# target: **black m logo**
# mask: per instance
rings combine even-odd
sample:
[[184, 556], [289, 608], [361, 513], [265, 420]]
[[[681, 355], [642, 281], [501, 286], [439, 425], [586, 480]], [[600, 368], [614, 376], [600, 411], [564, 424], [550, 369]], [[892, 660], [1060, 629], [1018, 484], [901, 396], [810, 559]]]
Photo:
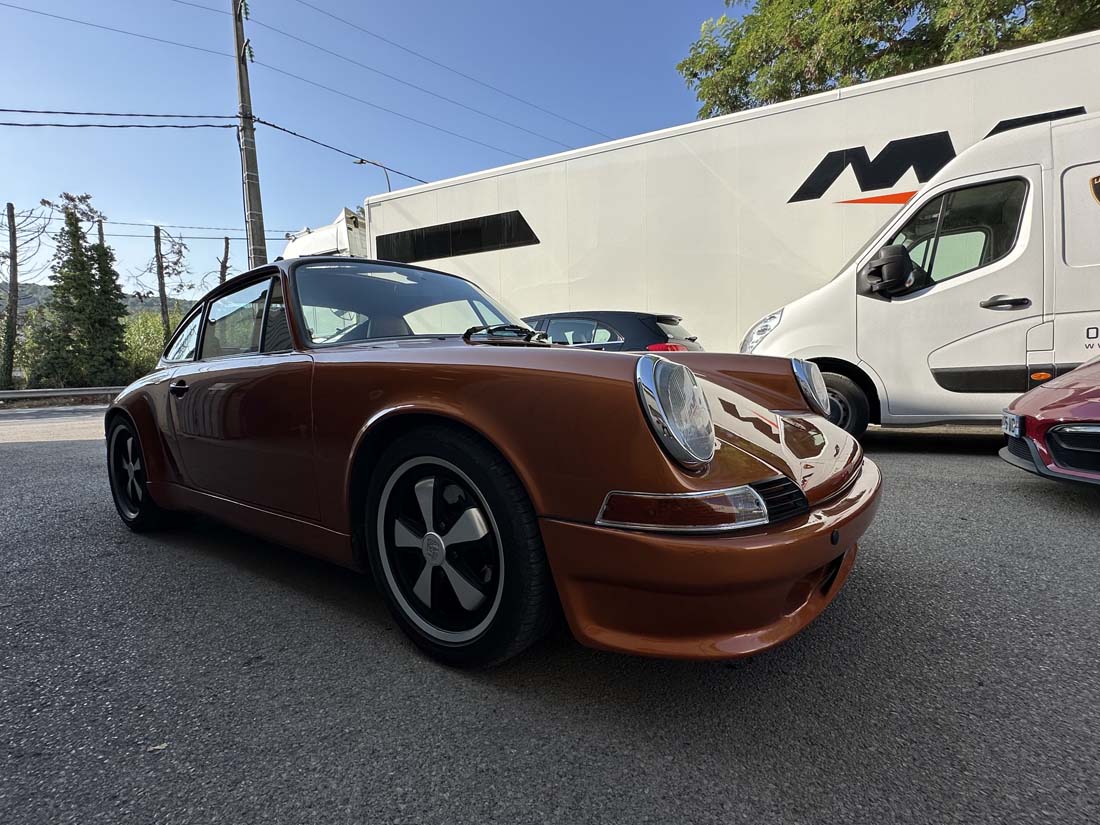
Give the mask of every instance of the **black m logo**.
[[872, 161], [864, 146], [834, 151], [827, 154], [790, 199], [789, 203], [818, 199], [826, 192], [850, 165], [862, 192], [893, 187], [909, 169], [913, 169], [920, 183], [925, 183], [957, 155], [949, 134], [945, 131], [890, 141]]

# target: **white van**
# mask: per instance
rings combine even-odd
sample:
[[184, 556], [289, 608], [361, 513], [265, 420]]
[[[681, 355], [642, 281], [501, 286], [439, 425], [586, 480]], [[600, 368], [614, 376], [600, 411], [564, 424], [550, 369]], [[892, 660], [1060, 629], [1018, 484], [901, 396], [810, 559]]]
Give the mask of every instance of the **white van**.
[[1100, 354], [1100, 116], [1086, 115], [1015, 129], [980, 141], [948, 164], [826, 285], [768, 315], [750, 328], [741, 346], [742, 352], [800, 357], [818, 363], [829, 388], [835, 422], [860, 435], [869, 422], [896, 425], [992, 419], [1019, 394]]

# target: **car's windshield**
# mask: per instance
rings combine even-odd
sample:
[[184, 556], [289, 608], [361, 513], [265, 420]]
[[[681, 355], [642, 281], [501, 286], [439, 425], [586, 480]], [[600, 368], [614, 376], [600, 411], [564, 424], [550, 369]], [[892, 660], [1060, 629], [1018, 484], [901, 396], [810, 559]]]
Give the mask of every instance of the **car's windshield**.
[[461, 335], [472, 327], [509, 323], [522, 324], [521, 320], [502, 308], [472, 284], [459, 278], [418, 269], [356, 261], [320, 261], [299, 265], [294, 272], [301, 313], [309, 340], [314, 345], [327, 345], [396, 337]]

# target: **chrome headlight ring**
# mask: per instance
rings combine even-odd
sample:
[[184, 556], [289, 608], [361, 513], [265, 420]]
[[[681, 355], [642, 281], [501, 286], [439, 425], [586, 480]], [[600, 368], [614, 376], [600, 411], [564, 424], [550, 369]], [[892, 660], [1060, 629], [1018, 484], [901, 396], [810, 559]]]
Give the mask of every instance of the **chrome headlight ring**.
[[651, 428], [662, 446], [670, 456], [687, 469], [701, 469], [714, 458], [715, 442], [713, 422], [706, 399], [691, 370], [682, 365], [654, 355], [641, 355], [636, 366], [636, 384], [643, 409]]
[[792, 368], [802, 393], [812, 410], [823, 416], [828, 418], [831, 406], [827, 388], [820, 369], [816, 363], [796, 358], [791, 358]]

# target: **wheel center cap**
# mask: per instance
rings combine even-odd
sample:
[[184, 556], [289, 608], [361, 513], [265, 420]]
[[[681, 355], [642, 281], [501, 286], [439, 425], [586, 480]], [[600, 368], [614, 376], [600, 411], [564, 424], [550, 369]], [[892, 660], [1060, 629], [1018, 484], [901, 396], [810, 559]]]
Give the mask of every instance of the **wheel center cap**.
[[428, 532], [423, 539], [422, 552], [425, 560], [429, 565], [438, 566], [442, 564], [445, 558], [445, 545], [442, 538], [436, 533], [432, 532]]

